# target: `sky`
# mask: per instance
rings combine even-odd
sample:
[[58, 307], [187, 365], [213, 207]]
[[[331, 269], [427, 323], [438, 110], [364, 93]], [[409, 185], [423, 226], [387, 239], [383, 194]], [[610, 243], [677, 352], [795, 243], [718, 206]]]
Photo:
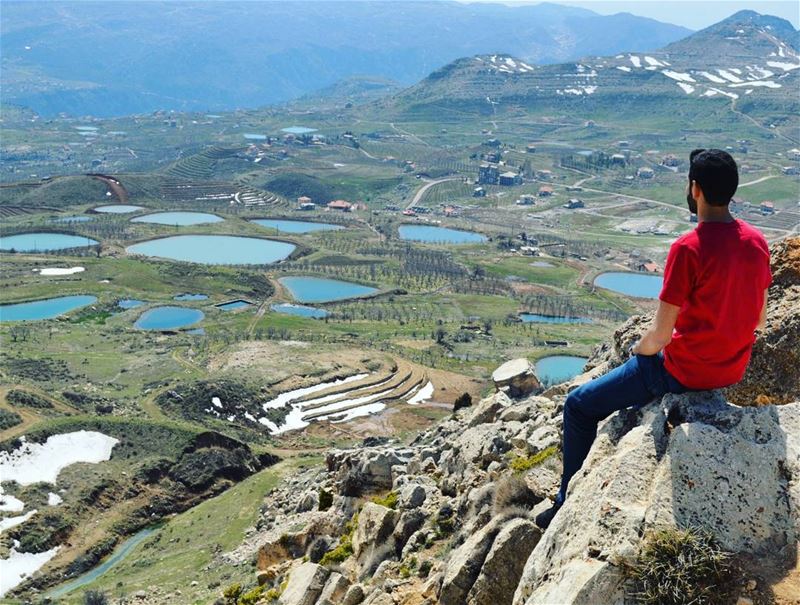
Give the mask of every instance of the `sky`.
[[[800, 28], [800, 3], [796, 0], [759, 0], [741, 1], [719, 0], [594, 0], [547, 0], [552, 3], [582, 7], [604, 15], [624, 12], [686, 27], [695, 30], [707, 27], [741, 10], [747, 9], [784, 18], [791, 22], [796, 29]], [[524, 1], [504, 0], [479, 0], [483, 2], [497, 2], [510, 5], [529, 4], [538, 4], [541, 0]]]

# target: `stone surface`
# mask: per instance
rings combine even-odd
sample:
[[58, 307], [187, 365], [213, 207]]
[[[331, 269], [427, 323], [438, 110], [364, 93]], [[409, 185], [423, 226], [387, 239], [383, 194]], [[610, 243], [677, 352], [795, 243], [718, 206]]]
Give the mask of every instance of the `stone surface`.
[[496, 390], [507, 390], [509, 397], [522, 397], [535, 391], [541, 389], [541, 384], [537, 377], [533, 366], [530, 361], [524, 358], [519, 358], [504, 363], [493, 372], [492, 377]]
[[403, 487], [399, 496], [399, 504], [401, 508], [407, 509], [411, 509], [419, 507], [424, 503], [426, 496], [426, 492], [424, 487], [417, 483], [412, 483]]
[[328, 578], [317, 601], [316, 605], [339, 605], [343, 600], [347, 591], [350, 586], [350, 582], [340, 573], [332, 572]]
[[358, 605], [363, 602], [365, 595], [363, 587], [359, 584], [353, 584], [346, 591], [342, 599], [342, 605]]
[[286, 589], [282, 593], [278, 600], [281, 605], [315, 605], [328, 577], [329, 572], [326, 568], [314, 563], [307, 562], [300, 565], [291, 571]]
[[460, 546], [453, 552], [448, 560], [438, 602], [442, 605], [464, 605], [470, 590], [477, 579], [487, 555], [502, 525], [499, 519], [488, 524], [472, 535]]
[[540, 539], [542, 532], [532, 521], [520, 518], [512, 520], [504, 525], [495, 539], [484, 562], [479, 575], [468, 594], [467, 605], [511, 605], [512, 600], [527, 558]]

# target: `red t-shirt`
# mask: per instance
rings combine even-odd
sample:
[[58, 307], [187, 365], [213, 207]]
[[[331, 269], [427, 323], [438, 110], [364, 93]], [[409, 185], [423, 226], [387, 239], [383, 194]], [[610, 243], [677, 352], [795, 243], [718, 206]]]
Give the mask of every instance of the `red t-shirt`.
[[764, 290], [772, 283], [768, 244], [760, 231], [742, 220], [737, 219], [728, 223], [703, 221], [692, 231], [683, 235], [672, 244], [667, 257], [660, 300], [680, 307], [671, 342], [664, 349], [665, 368], [684, 386], [695, 389], [711, 389], [731, 385], [741, 380], [749, 361], [756, 328], [764, 302]]

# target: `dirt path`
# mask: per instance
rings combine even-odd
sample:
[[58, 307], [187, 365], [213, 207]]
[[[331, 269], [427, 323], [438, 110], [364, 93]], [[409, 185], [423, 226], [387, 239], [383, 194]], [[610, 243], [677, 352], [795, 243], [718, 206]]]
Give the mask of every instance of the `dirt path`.
[[99, 174], [90, 174], [89, 176], [106, 184], [117, 199], [120, 204], [128, 204], [128, 193], [120, 181], [113, 177]]
[[463, 177], [448, 177], [431, 181], [428, 181], [418, 189], [411, 201], [407, 206], [406, 209], [410, 209], [418, 204], [427, 190], [434, 186], [443, 182], [459, 180]]
[[59, 401], [43, 391], [18, 384], [13, 384], [0, 387], [0, 402], [4, 408], [17, 413], [22, 419], [22, 423], [1, 431], [0, 432], [0, 441], [18, 436], [28, 431], [30, 427], [38, 422], [45, 416], [34, 408], [20, 407], [10, 405], [7, 401], [7, 395], [12, 390], [21, 390], [38, 396], [48, 401], [52, 404], [54, 409], [67, 415], [81, 414], [82, 412], [78, 409]]

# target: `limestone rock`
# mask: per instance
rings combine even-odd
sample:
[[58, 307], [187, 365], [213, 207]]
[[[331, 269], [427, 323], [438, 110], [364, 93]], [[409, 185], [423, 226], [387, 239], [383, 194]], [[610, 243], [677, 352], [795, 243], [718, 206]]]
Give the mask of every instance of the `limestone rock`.
[[300, 565], [291, 571], [286, 588], [279, 598], [279, 604], [284, 605], [315, 605], [322, 591], [330, 572], [326, 568], [314, 563], [307, 562]]
[[408, 509], [416, 508], [422, 505], [426, 498], [426, 492], [424, 487], [417, 483], [412, 483], [407, 485], [400, 491], [399, 500], [399, 504], [401, 508]]
[[559, 445], [561, 439], [558, 431], [553, 426], [545, 425], [535, 430], [526, 441], [525, 445], [529, 454], [534, 455], [550, 447]]
[[467, 605], [510, 605], [528, 556], [540, 539], [542, 532], [532, 521], [519, 518], [506, 523], [496, 537], [487, 556], [477, 579], [468, 594]]
[[511, 401], [505, 393], [499, 392], [492, 396], [481, 400], [473, 410], [469, 417], [467, 424], [470, 427], [489, 422], [494, 422], [499, 413], [511, 405]]
[[520, 397], [531, 393], [541, 388], [541, 384], [536, 375], [533, 366], [527, 359], [519, 358], [504, 363], [493, 372], [492, 379], [497, 390], [506, 390], [510, 397]]
[[341, 603], [347, 591], [350, 586], [350, 582], [340, 573], [332, 572], [321, 592], [316, 605], [337, 605]]
[[464, 605], [470, 590], [478, 577], [487, 555], [501, 527], [500, 519], [491, 522], [473, 534], [459, 547], [452, 554], [447, 562], [439, 599], [440, 605]]
[[342, 605], [358, 605], [363, 602], [365, 595], [363, 587], [359, 584], [352, 584], [346, 591], [341, 601]]

